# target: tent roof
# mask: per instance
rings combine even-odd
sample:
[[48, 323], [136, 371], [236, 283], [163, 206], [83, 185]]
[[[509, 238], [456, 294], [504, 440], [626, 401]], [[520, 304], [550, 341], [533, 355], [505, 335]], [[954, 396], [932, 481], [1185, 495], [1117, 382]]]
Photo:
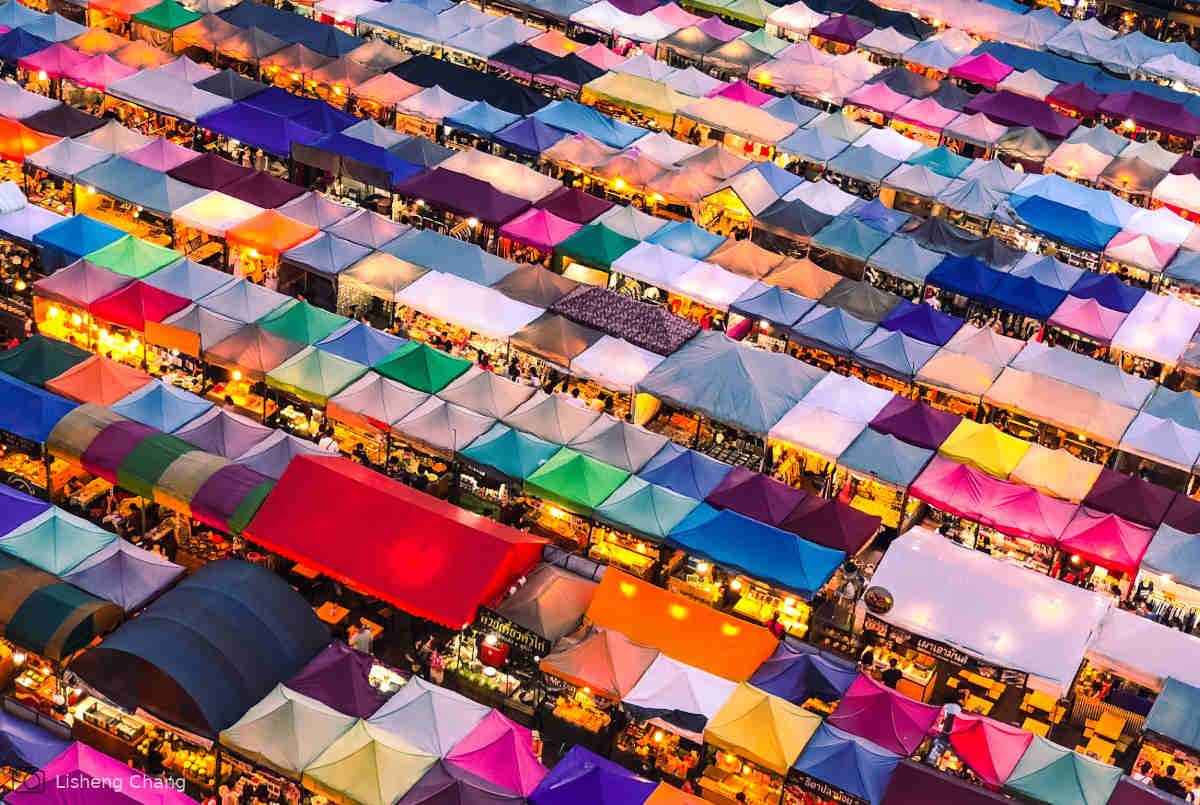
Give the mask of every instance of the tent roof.
[[[541, 564], [528, 574], [526, 584], [507, 596], [496, 608], [497, 613], [520, 626], [551, 641], [556, 641], [576, 630], [597, 589], [597, 584], [567, 570], [548, 564]], [[499, 428], [511, 433], [519, 433], [498, 425], [493, 431]]]
[[828, 725], [873, 742], [879, 749], [904, 755], [910, 754], [921, 742], [925, 733], [939, 716], [939, 708], [925, 705], [907, 698], [866, 676], [861, 675], [851, 686], [827, 720]]
[[1194, 719], [1189, 717], [1189, 713], [1200, 699], [1200, 689], [1173, 678], [1168, 678], [1154, 703], [1146, 722], [1146, 729], [1168, 738], [1187, 747], [1196, 748], [1200, 743], [1200, 732]]
[[422, 342], [410, 341], [385, 361], [376, 365], [375, 369], [381, 374], [408, 386], [429, 393], [435, 393], [443, 388], [469, 368], [469, 362], [446, 354], [433, 349]]
[[[100, 191], [131, 203], [137, 204], [163, 215], [169, 215], [186, 204], [204, 195], [205, 191], [180, 182], [155, 170], [120, 156], [118, 156], [83, 171], [76, 178], [78, 183], [95, 186]], [[149, 248], [161, 248], [145, 243]]]
[[277, 686], [236, 722], [221, 733], [222, 742], [254, 762], [296, 778], [323, 751], [354, 724], [354, 717], [343, 714], [315, 699], [281, 685]]
[[116, 403], [110, 408], [116, 413], [164, 432], [174, 431], [213, 408], [213, 404], [196, 395], [156, 379]]
[[415, 679], [411, 688], [406, 684], [371, 715], [368, 723], [387, 732], [403, 736], [416, 748], [426, 754], [444, 757], [477, 728], [489, 714], [490, 709], [459, 694], [429, 683], [422, 679]]
[[581, 286], [553, 305], [551, 310], [579, 323], [596, 328], [660, 355], [669, 355], [677, 351], [701, 330], [698, 324], [673, 314], [658, 306], [644, 304], [613, 290], [591, 286]]
[[455, 275], [432, 271], [413, 282], [396, 295], [396, 302], [437, 319], [455, 324], [467, 330], [500, 340], [508, 339], [542, 314], [543, 310], [512, 299], [496, 291]]
[[50, 380], [46, 381], [46, 389], [60, 395], [79, 402], [94, 402], [104, 405], [111, 405], [151, 381], [150, 376], [141, 371], [99, 355], [95, 355], [79, 363]]
[[0, 550], [56, 576], [62, 576], [115, 540], [114, 534], [56, 507], [40, 514], [0, 536]]
[[285, 361], [266, 375], [266, 384], [318, 405], [324, 404], [331, 398], [366, 373], [369, 367], [313, 347], [308, 347]]
[[289, 301], [289, 297], [243, 279], [233, 282], [201, 299], [201, 306], [211, 311], [245, 323], [256, 322]]
[[365, 431], [387, 431], [426, 400], [429, 395], [374, 373], [368, 373], [347, 387], [328, 402], [327, 409], [330, 418], [351, 424]]
[[1067, 805], [1089, 805], [1093, 803], [1106, 802], [1122, 776], [1120, 769], [1063, 748], [1036, 734], [1032, 742], [1020, 759], [1006, 785], [1014, 790], [1031, 797], [1043, 799], [1049, 798]]
[[629, 472], [568, 448], [564, 447], [526, 479], [526, 486], [543, 498], [573, 511], [589, 513], [607, 499], [629, 476]]
[[450, 775], [477, 787], [481, 778], [497, 787], [488, 791], [494, 796], [502, 792], [525, 796], [531, 793], [548, 773], [534, 752], [531, 730], [514, 722], [493, 709], [468, 736], [458, 743], [447, 757], [444, 767]]
[[1104, 567], [1127, 573], [1135, 573], [1143, 555], [1153, 536], [1154, 529], [1125, 521], [1116, 515], [1097, 512], [1085, 506], [1080, 508], [1061, 534], [1059, 544], [1062, 550], [1081, 555]]
[[785, 776], [821, 724], [820, 717], [782, 699], [763, 692], [743, 683], [739, 685], [721, 709], [710, 721], [704, 732], [705, 742], [747, 758], [778, 774]]
[[189, 300], [135, 280], [122, 288], [93, 302], [87, 309], [98, 319], [126, 327], [137, 332], [144, 332], [148, 322], [160, 322], [166, 317], [181, 310], [189, 304]]
[[650, 461], [642, 467], [638, 477], [692, 499], [703, 499], [719, 486], [732, 467], [695, 451], [668, 442]]
[[899, 488], [907, 488], [917, 477], [932, 457], [934, 451], [905, 443], [893, 436], [867, 428], [855, 440], [839, 457], [838, 464], [856, 472], [867, 474]]
[[469, 446], [462, 450], [462, 455], [474, 462], [497, 471], [502, 477], [524, 480], [550, 459], [559, 449], [558, 445], [496, 422], [486, 433], [476, 438]]
[[495, 422], [493, 418], [444, 401], [437, 398], [431, 397], [414, 409], [401, 420], [392, 426], [392, 430], [409, 443], [420, 445], [442, 454], [455, 454], [472, 441], [487, 431]]
[[52, 431], [63, 418], [76, 407], [75, 403], [35, 387], [5, 373], [0, 378], [0, 384], [10, 403], [0, 411], [0, 429], [39, 444], [44, 444]]
[[636, 643], [618, 631], [610, 629], [593, 629], [579, 641], [560, 641], [559, 647], [540, 662], [543, 671], [578, 685], [592, 688], [602, 695], [617, 700], [624, 698], [633, 688], [659, 654], [658, 649]]
[[793, 703], [801, 705], [812, 697], [825, 701], [839, 700], [858, 675], [857, 669], [848, 662], [825, 655], [808, 646], [780, 642], [772, 656], [762, 664], [749, 681], [754, 687]]
[[306, 769], [302, 779], [305, 786], [332, 798], [368, 805], [385, 805], [396, 802], [419, 782], [422, 777], [437, 761], [437, 757], [422, 751], [400, 736], [360, 720], [331, 745]]
[[491, 286], [495, 290], [499, 291], [511, 298], [538, 307], [547, 309], [581, 284], [538, 265], [524, 264]]
[[1114, 607], [1108, 612], [1088, 647], [1087, 658], [1092, 666], [1102, 670], [1112, 670], [1123, 677], [1150, 688], [1158, 688], [1170, 677], [1194, 686], [1200, 683], [1200, 674], [1196, 673], [1197, 646], [1188, 634]]
[[900, 759], [899, 755], [884, 749], [864, 738], [860, 738], [823, 723], [813, 735], [793, 767], [796, 770], [875, 805], [881, 801], [892, 773]]
[[838, 307], [829, 307], [818, 303], [790, 329], [790, 334], [799, 340], [840, 355], [849, 356], [858, 345], [862, 343], [875, 328], [873, 324], [858, 319]]
[[939, 447], [940, 454], [960, 463], [966, 464], [998, 478], [1007, 478], [1030, 448], [1030, 443], [1007, 434], [990, 424], [986, 425], [964, 418]]
[[670, 531], [698, 505], [699, 501], [631, 476], [606, 499], [596, 510], [596, 515], [600, 518], [637, 533], [656, 539], [665, 539]]
[[528, 799], [534, 805], [599, 805], [606, 802], [618, 802], [624, 805], [643, 805], [655, 790], [655, 784], [640, 777], [611, 761], [595, 754], [581, 746], [575, 745], [542, 781]]
[[971, 713], [964, 713], [956, 716], [950, 738], [950, 742], [956, 754], [989, 786], [999, 786], [1003, 785], [1032, 741], [1033, 734], [1010, 725]]

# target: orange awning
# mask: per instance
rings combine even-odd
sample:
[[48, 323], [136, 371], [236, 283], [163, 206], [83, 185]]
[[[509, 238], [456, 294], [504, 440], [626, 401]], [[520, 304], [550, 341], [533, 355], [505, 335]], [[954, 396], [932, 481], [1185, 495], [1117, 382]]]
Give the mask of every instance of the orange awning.
[[657, 648], [671, 658], [735, 682], [746, 681], [775, 650], [778, 642], [767, 629], [719, 612], [693, 600], [641, 581], [609, 567], [587, 613], [587, 618], [598, 626], [621, 632], [636, 643]]
[[98, 11], [116, 16], [127, 21], [132, 15], [146, 10], [157, 4], [161, 0], [89, 0], [88, 9]]
[[295, 220], [274, 210], [268, 210], [227, 231], [227, 241], [232, 244], [236, 244], [255, 249], [262, 253], [277, 256], [319, 232], [316, 228]]
[[128, 45], [129, 41], [101, 27], [93, 27], [69, 40], [67, 44], [74, 49], [86, 55], [93, 55], [99, 53], [110, 53]]
[[20, 163], [29, 155], [59, 141], [60, 138], [40, 133], [29, 128], [20, 122], [6, 118], [0, 118], [0, 157], [6, 160]]
[[97, 355], [80, 363], [46, 383], [46, 389], [72, 400], [82, 403], [92, 403], [109, 406], [150, 382], [152, 378], [146, 373], [102, 356]]

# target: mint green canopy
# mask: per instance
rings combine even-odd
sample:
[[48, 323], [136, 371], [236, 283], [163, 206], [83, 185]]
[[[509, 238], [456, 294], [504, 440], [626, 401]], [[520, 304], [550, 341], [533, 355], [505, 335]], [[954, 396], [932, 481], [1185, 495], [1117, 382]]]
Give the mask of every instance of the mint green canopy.
[[318, 406], [323, 406], [329, 398], [339, 393], [367, 372], [368, 367], [313, 347], [308, 347], [289, 359], [266, 375], [266, 384]]
[[115, 535], [58, 508], [52, 508], [0, 537], [0, 549], [54, 575], [62, 575], [116, 540]]
[[1007, 787], [1033, 798], [1056, 805], [1105, 805], [1121, 777], [1122, 770], [1062, 747], [1035, 734], [1032, 741], [1006, 783]]

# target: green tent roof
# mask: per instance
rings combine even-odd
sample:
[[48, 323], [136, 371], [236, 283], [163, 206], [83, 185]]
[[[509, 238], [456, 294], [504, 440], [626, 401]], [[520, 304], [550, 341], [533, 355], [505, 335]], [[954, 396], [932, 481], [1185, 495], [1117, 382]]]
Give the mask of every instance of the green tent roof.
[[427, 753], [408, 742], [405, 738], [360, 720], [314, 760], [304, 771], [302, 780], [306, 786], [338, 802], [354, 802], [363, 805], [390, 805], [405, 795], [438, 760], [437, 756]]
[[71, 514], [55, 508], [43, 513], [0, 538], [0, 549], [56, 576], [61, 576], [115, 540], [115, 535]]
[[1107, 802], [1122, 774], [1121, 770], [1059, 746], [1036, 734], [1005, 784], [1016, 791], [1035, 799], [1060, 805], [1102, 805]]
[[0, 370], [31, 385], [43, 386], [47, 381], [62, 374], [92, 356], [89, 352], [62, 341], [37, 334], [15, 348], [0, 353]]
[[88, 261], [120, 274], [137, 279], [143, 278], [174, 262], [183, 259], [183, 255], [171, 249], [155, 245], [141, 239], [127, 236], [85, 256]]
[[0, 554], [0, 634], [18, 645], [53, 660], [64, 659], [86, 646], [96, 637], [116, 626], [122, 615], [120, 607], [91, 595], [14, 557]]
[[162, 0], [164, 1], [142, 12], [132, 15], [131, 19], [133, 23], [146, 25], [164, 31], [172, 31], [200, 18], [204, 15], [189, 10], [173, 0]]
[[143, 439], [126, 457], [117, 470], [118, 484], [124, 489], [143, 498], [152, 499], [154, 490], [160, 478], [170, 465], [185, 453], [197, 450], [194, 446], [176, 437], [166, 434], [159, 433]]
[[411, 341], [374, 368], [376, 372], [412, 388], [432, 394], [440, 391], [452, 381], [465, 372], [471, 365], [469, 361], [451, 356], [436, 350], [423, 343], [416, 341]]
[[720, 9], [721, 14], [747, 22], [751, 24], [762, 26], [765, 22], [767, 16], [776, 11], [779, 7], [761, 0], [733, 0]]
[[672, 529], [699, 505], [700, 501], [679, 494], [669, 489], [645, 481], [632, 475], [596, 509], [597, 516], [617, 526], [653, 538], [664, 539]]
[[347, 318], [314, 306], [305, 301], [298, 301], [293, 304], [281, 307], [258, 320], [257, 324], [265, 330], [306, 345], [314, 345], [351, 321]]
[[608, 270], [612, 263], [638, 244], [638, 241], [615, 232], [600, 224], [592, 224], [581, 229], [555, 247], [555, 253], [569, 258], [586, 266], [604, 270]]
[[315, 348], [309, 347], [291, 358], [267, 374], [266, 384], [322, 407], [329, 398], [337, 394], [366, 373], [367, 367], [363, 365]]
[[631, 475], [625, 471], [567, 448], [563, 448], [526, 480], [526, 488], [533, 494], [575, 512], [588, 514], [606, 500]]
[[231, 534], [240, 535], [248, 525], [274, 487], [274, 481], [264, 481], [253, 487], [236, 507], [234, 512], [228, 519], [227, 524]]

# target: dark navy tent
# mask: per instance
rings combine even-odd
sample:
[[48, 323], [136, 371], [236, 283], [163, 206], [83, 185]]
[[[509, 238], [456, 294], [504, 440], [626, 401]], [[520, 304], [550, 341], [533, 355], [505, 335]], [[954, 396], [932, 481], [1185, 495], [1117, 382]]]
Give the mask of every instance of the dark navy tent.
[[220, 560], [202, 567], [94, 648], [77, 658], [71, 668], [91, 686], [130, 711], [140, 707], [159, 718], [202, 735], [213, 735], [231, 725], [279, 683], [291, 678], [329, 642], [328, 632], [309, 606], [281, 577], [254, 564], [235, 560]]
[[1003, 274], [987, 297], [987, 301], [994, 306], [1044, 321], [1050, 317], [1067, 295], [1065, 291], [1043, 284], [1030, 276], [1018, 276], [1011, 274]]
[[387, 149], [335, 132], [324, 136], [310, 144], [292, 142], [292, 153], [296, 160], [333, 173], [347, 176], [365, 184], [384, 189], [388, 189], [423, 170], [422, 166], [406, 161]]
[[1036, 231], [1064, 243], [1093, 251], [1102, 251], [1110, 240], [1120, 231], [1119, 227], [1096, 220], [1084, 209], [1070, 206], [1039, 196], [1030, 196], [1014, 205], [1013, 210], [1021, 220]]
[[1049, 79], [1062, 83], [1072, 83], [1083, 82], [1090, 84], [1104, 74], [1099, 67], [1087, 65], [1044, 51], [1037, 51], [1027, 48], [1000, 42], [986, 42], [975, 48], [970, 55], [990, 54], [1001, 62], [1021, 71], [1036, 70]]
[[860, 320], [840, 308], [818, 304], [791, 329], [791, 337], [797, 341], [838, 355], [849, 356], [853, 351], [875, 328], [874, 324]]
[[1144, 289], [1133, 287], [1124, 282], [1115, 275], [1085, 272], [1071, 289], [1070, 295], [1084, 299], [1094, 299], [1107, 309], [1130, 313], [1145, 293]]
[[318, 99], [295, 95], [277, 87], [272, 87], [240, 103], [280, 116], [285, 117], [306, 128], [326, 133], [340, 131], [359, 122], [360, 119], [351, 114], [341, 111]]
[[880, 805], [900, 756], [862, 738], [823, 723], [818, 728], [793, 766], [795, 771], [826, 783], [873, 805]]
[[781, 199], [775, 202], [758, 215], [755, 223], [756, 227], [768, 228], [772, 230], [810, 238], [833, 221], [833, 217], [810, 206], [801, 200], [786, 201]]
[[679, 523], [668, 535], [668, 542], [694, 556], [704, 556], [725, 566], [739, 570], [755, 578], [770, 582], [809, 600], [831, 577], [847, 556], [844, 552], [817, 545], [786, 531], [749, 518], [727, 509], [718, 511], [707, 504], [701, 504]]
[[44, 444], [51, 431], [66, 414], [77, 407], [76, 403], [28, 384], [14, 377], [0, 373], [0, 394], [6, 402], [0, 409], [0, 430], [7, 432], [39, 444]]
[[522, 43], [516, 43], [506, 47], [488, 58], [489, 66], [512, 73], [528, 81], [535, 74], [557, 61], [558, 57], [544, 50]]
[[538, 71], [536, 78], [542, 81], [549, 79], [558, 79], [553, 83], [565, 83], [579, 87], [604, 75], [605, 71], [580, 57], [574, 53], [569, 53]]
[[790, 326], [798, 321], [816, 305], [815, 301], [778, 287], [757, 282], [730, 305], [730, 310], [748, 318], [764, 320], [786, 327]]
[[858, 676], [857, 667], [848, 662], [821, 654], [815, 647], [782, 641], [771, 657], [764, 662], [749, 680], [750, 684], [766, 692], [801, 706], [811, 697], [830, 703], [840, 699]]
[[1200, 750], [1200, 720], [1195, 717], [1200, 704], [1200, 689], [1182, 682], [1169, 676], [1164, 686], [1155, 701], [1146, 720], [1144, 729], [1161, 735], [1186, 747]]
[[45, 766], [61, 754], [70, 746], [71, 742], [52, 734], [41, 727], [0, 710], [0, 766], [5, 766], [29, 770], [39, 769]]
[[957, 294], [976, 299], [983, 299], [992, 291], [1003, 274], [972, 257], [958, 257], [949, 255], [927, 276], [927, 284]]
[[644, 480], [686, 496], [701, 500], [716, 489], [733, 468], [729, 465], [698, 452], [669, 442], [642, 467], [637, 475]]
[[495, 107], [514, 114], [528, 115], [548, 105], [551, 101], [547, 97], [515, 82], [426, 55], [418, 55], [390, 69], [392, 73], [410, 83], [426, 88], [436, 85], [458, 98], [471, 101], [485, 100]]
[[566, 136], [566, 132], [543, 123], [535, 118], [523, 118], [507, 126], [495, 134], [493, 138], [497, 143], [517, 152], [534, 156], [538, 156]]
[[945, 345], [963, 325], [963, 320], [935, 309], [927, 304], [916, 304], [904, 299], [879, 326], [889, 330], [898, 331], [924, 342], [941, 346]]
[[15, 62], [22, 58], [50, 47], [51, 42], [29, 33], [21, 28], [16, 28], [0, 36], [0, 60]]

